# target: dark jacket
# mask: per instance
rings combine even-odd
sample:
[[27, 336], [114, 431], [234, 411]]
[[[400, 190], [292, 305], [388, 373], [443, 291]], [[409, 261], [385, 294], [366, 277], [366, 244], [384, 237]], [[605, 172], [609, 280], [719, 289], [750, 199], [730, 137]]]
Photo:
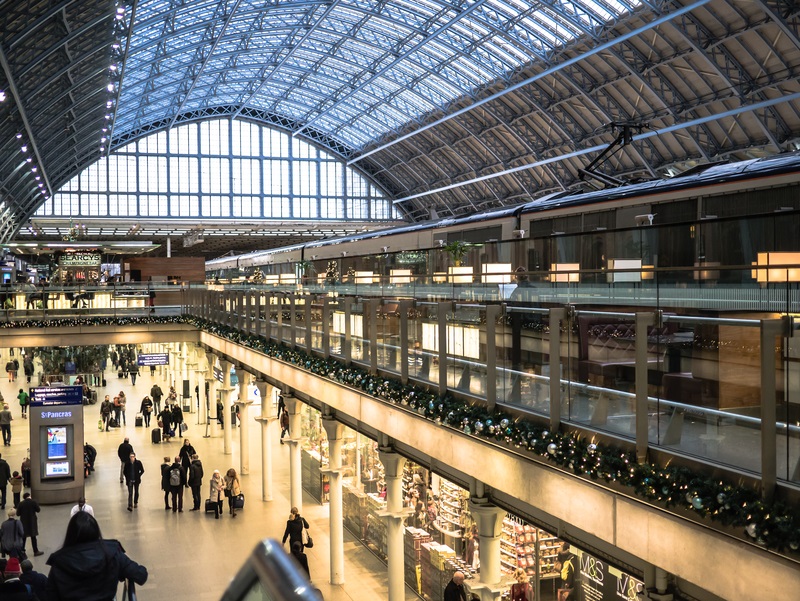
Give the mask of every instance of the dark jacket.
[[135, 459], [132, 463], [130, 462], [126, 463], [124, 471], [124, 475], [126, 480], [126, 484], [137, 484], [141, 483], [141, 476], [144, 472], [143, 464], [139, 459]]
[[163, 392], [160, 387], [156, 384], [155, 383], [151, 389], [150, 394], [154, 401], [160, 401], [163, 396]]
[[463, 585], [456, 585], [452, 579], [445, 588], [443, 597], [443, 601], [467, 601], [466, 592]]
[[41, 601], [46, 601], [46, 596], [47, 576], [32, 569], [30, 572], [23, 572], [19, 581], [30, 586], [35, 596]]
[[40, 507], [38, 503], [31, 498], [27, 498], [22, 500], [17, 507], [17, 515], [22, 524], [25, 536], [30, 537], [38, 536], [38, 518], [36, 514], [40, 512]]
[[9, 518], [0, 524], [0, 548], [7, 554], [19, 557], [20, 552], [24, 547], [24, 530], [22, 524], [19, 520], [13, 518]]
[[118, 456], [121, 462], [125, 463], [129, 461], [130, 455], [133, 451], [133, 448], [131, 444], [124, 441], [118, 448]]
[[31, 587], [31, 591], [29, 592], [25, 584], [18, 579], [14, 578], [0, 584], [0, 598], [4, 601], [22, 601], [35, 600], [39, 597], [34, 596], [33, 587]]
[[189, 486], [202, 486], [204, 474], [203, 466], [202, 465], [201, 460], [197, 459], [192, 461], [189, 469], [188, 476], [188, 482]]
[[306, 554], [302, 552], [298, 553], [292, 552], [291, 556], [298, 562], [305, 572], [308, 579], [310, 580], [310, 572], [308, 564], [308, 559]]
[[169, 435], [169, 432], [172, 428], [173, 423], [172, 420], [172, 411], [166, 408], [160, 412], [157, 417], [158, 420], [161, 420], [166, 435]]
[[152, 412], [153, 408], [153, 402], [149, 397], [145, 397], [142, 401], [140, 407], [140, 413], [144, 414], [148, 414]]
[[298, 514], [294, 520], [287, 520], [286, 528], [282, 539], [282, 543], [286, 542], [288, 537], [290, 541], [290, 547], [294, 542], [298, 542], [302, 543], [302, 532], [304, 528], [310, 527], [306, 520], [299, 515]]
[[176, 404], [172, 410], [172, 422], [177, 425], [180, 425], [184, 420], [183, 413], [180, 407]]
[[7, 484], [11, 478], [11, 473], [9, 465], [4, 459], [0, 459], [0, 488], [6, 488]]
[[169, 471], [172, 464], [168, 463], [163, 463], [161, 466], [161, 489], [165, 491], [170, 491], [169, 482]]
[[196, 454], [196, 450], [194, 448], [191, 444], [186, 445], [185, 444], [180, 447], [179, 456], [181, 460], [181, 464], [187, 471], [192, 461], [191, 459], [192, 455]]
[[119, 582], [129, 578], [141, 586], [147, 581], [148, 574], [146, 568], [128, 558], [119, 542], [111, 539], [90, 542], [60, 549], [51, 555], [46, 563], [51, 566], [48, 581], [47, 589], [49, 601], [108, 601], [115, 598]]

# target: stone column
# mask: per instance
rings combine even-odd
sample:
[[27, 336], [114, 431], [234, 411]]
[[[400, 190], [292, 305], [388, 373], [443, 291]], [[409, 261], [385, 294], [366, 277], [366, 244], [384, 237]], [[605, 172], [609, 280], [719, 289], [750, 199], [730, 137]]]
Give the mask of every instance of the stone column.
[[499, 598], [506, 587], [501, 587], [502, 575], [500, 557], [501, 559], [500, 544], [503, 521], [506, 511], [489, 503], [486, 498], [471, 498], [469, 504], [470, 512], [478, 527], [480, 562], [480, 580], [468, 582], [471, 591], [480, 595], [482, 601], [488, 601]]
[[302, 492], [301, 425], [301, 412], [302, 402], [290, 394], [284, 394], [283, 396], [287, 411], [289, 415], [290, 427], [290, 434], [288, 439], [284, 439], [285, 444], [289, 444], [290, 464], [290, 503], [292, 507], [297, 507], [299, 512], [302, 514], [302, 502], [303, 496]]
[[341, 455], [344, 433], [344, 426], [329, 416], [323, 416], [322, 422], [328, 438], [329, 446], [329, 468], [322, 471], [329, 476], [330, 491], [329, 498], [330, 561], [330, 583], [334, 585], [344, 584], [344, 556], [343, 513]]
[[240, 475], [246, 475], [250, 473], [249, 440], [249, 407], [252, 403], [248, 397], [248, 388], [252, 375], [243, 369], [237, 368], [236, 372], [239, 379], [239, 395], [236, 403], [239, 409], [240, 435]]
[[218, 424], [215, 418], [216, 414], [216, 399], [220, 384], [218, 380], [214, 376], [214, 370], [217, 360], [217, 356], [207, 351], [208, 370], [206, 376], [209, 382], [209, 412], [208, 417], [210, 424], [209, 434], [213, 435], [216, 434], [218, 430]]
[[261, 415], [255, 419], [261, 424], [262, 474], [262, 500], [267, 501], [273, 501], [272, 465], [272, 441], [274, 428], [271, 427], [272, 423], [277, 421], [277, 416], [273, 414], [273, 410], [272, 395], [273, 387], [263, 380], [256, 380], [255, 384], [258, 388], [261, 401]]
[[405, 596], [403, 531], [403, 519], [412, 513], [411, 509], [403, 507], [402, 475], [405, 458], [398, 454], [390, 447], [380, 447], [379, 452], [381, 462], [384, 466], [387, 491], [387, 510], [378, 513], [386, 521], [387, 533], [388, 589], [388, 601], [403, 601]]
[[233, 390], [231, 383], [230, 374], [232, 363], [221, 358], [220, 363], [223, 373], [223, 381], [222, 388], [220, 389], [223, 408], [222, 422], [223, 432], [223, 452], [226, 456], [232, 454], [232, 447], [231, 416], [230, 412], [231, 404], [231, 394]]

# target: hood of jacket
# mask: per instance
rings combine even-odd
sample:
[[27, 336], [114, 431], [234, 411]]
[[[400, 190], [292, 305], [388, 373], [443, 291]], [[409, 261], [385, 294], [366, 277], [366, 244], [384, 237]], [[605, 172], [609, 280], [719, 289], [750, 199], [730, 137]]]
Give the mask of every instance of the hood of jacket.
[[110, 571], [116, 553], [119, 552], [120, 546], [116, 540], [100, 540], [60, 549], [52, 554], [46, 563], [59, 569], [72, 578], [77, 580], [88, 579], [105, 579]]

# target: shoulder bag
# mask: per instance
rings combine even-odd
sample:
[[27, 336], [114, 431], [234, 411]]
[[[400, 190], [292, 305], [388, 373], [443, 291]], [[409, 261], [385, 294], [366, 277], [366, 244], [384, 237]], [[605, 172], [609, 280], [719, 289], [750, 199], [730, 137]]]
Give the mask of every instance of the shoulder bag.
[[309, 548], [313, 548], [314, 544], [313, 540], [309, 533], [307, 528], [303, 528], [301, 536], [301, 541], [304, 547]]

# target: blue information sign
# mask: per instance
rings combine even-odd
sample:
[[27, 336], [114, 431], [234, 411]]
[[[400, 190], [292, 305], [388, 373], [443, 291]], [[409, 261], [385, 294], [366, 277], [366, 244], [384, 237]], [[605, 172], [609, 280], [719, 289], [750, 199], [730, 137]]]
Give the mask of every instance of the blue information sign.
[[81, 405], [83, 402], [83, 386], [49, 386], [47, 387], [34, 387], [31, 391], [31, 397], [30, 402], [31, 406], [70, 405]]
[[160, 365], [169, 365], [168, 353], [151, 353], [149, 354], [139, 354], [137, 360], [137, 365], [146, 367]]

